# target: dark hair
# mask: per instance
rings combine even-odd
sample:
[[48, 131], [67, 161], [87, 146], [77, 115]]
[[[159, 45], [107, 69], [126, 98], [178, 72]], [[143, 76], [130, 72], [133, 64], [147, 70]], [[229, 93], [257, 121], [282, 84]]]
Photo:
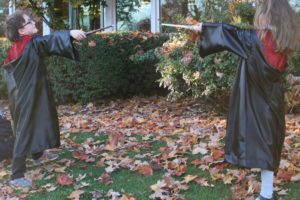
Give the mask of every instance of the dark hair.
[[20, 10], [16, 10], [15, 12], [7, 17], [6, 24], [6, 36], [10, 41], [14, 42], [20, 39], [20, 36], [18, 30], [22, 28], [23, 28], [23, 24], [25, 23], [24, 16], [24, 15], [28, 15], [26, 11]]

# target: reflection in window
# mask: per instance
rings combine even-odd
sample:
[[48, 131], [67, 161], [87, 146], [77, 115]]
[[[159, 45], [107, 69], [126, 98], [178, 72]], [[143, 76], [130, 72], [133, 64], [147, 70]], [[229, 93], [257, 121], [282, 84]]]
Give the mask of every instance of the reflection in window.
[[58, 30], [68, 28], [69, 15], [68, 2], [66, 2], [63, 0], [54, 0], [54, 16], [51, 17], [50, 21], [55, 24], [56, 24], [56, 27], [52, 27]]
[[5, 25], [6, 17], [9, 13], [9, 1], [0, 1], [0, 37], [3, 37], [5, 34]]
[[141, 31], [150, 31], [151, 26], [150, 28], [151, 6], [151, 1], [149, 0], [117, 0], [117, 29], [120, 30]]
[[91, 30], [95, 29], [100, 28], [100, 1], [88, 1], [88, 2], [81, 5], [81, 8], [79, 14], [80, 23], [80, 27], [85, 30]]
[[99, 0], [95, 0], [93, 1], [83, 1], [82, 4], [76, 3], [72, 4], [72, 12], [69, 21], [70, 23], [70, 27], [74, 29], [82, 29], [86, 31], [92, 30], [95, 29], [100, 28], [100, 22], [101, 10], [100, 12], [101, 5], [101, 1]]
[[297, 12], [300, 12], [300, 0], [290, 0], [290, 4], [294, 7]]
[[[180, 24], [186, 24], [186, 20], [189, 16], [195, 19], [199, 19], [200, 17], [202, 7], [202, 0], [161, 0], [161, 4], [162, 14], [161, 23]], [[174, 28], [166, 27], [162, 26], [162, 32], [170, 32], [174, 31]]]

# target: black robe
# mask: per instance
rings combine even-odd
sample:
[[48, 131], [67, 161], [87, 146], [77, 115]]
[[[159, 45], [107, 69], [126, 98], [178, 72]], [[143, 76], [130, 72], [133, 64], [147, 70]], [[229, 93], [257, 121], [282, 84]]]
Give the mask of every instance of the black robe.
[[280, 156], [283, 144], [285, 132], [285, 113], [284, 106], [283, 73], [268, 64], [264, 57], [261, 42], [256, 31], [241, 29], [227, 24], [217, 23], [205, 23], [203, 25], [199, 43], [200, 56], [204, 57], [210, 54], [222, 51], [227, 50], [236, 54], [240, 57], [236, 76], [230, 98], [229, 112], [227, 122], [227, 131], [225, 141], [225, 160], [230, 163], [244, 167], [255, 168], [277, 171], [280, 163]]
[[72, 39], [68, 30], [64, 32], [58, 32], [45, 36], [34, 36], [27, 45], [20, 57], [3, 66], [5, 70], [5, 77], [7, 82], [10, 107], [11, 112], [14, 125], [15, 139], [14, 151], [13, 153], [14, 157], [23, 157], [30, 153], [37, 153], [50, 148], [56, 148], [60, 146], [59, 123], [55, 104], [52, 93], [49, 86], [48, 79], [44, 58], [51, 55], [58, 55], [79, 61], [78, 52], [73, 48]]

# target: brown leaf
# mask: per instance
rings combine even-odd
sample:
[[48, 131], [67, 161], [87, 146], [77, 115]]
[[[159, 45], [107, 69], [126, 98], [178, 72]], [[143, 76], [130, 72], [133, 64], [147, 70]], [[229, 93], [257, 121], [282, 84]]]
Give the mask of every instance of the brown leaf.
[[82, 190], [76, 190], [72, 192], [68, 197], [70, 199], [79, 200], [80, 199], [80, 195], [84, 193], [84, 191]]
[[279, 170], [277, 176], [277, 178], [282, 180], [285, 181], [290, 181], [292, 177], [294, 174], [294, 173], [289, 171]]
[[212, 152], [212, 156], [214, 160], [216, 160], [220, 158], [223, 158], [224, 154], [224, 150], [220, 150], [216, 149], [218, 150], [213, 150]]
[[188, 175], [184, 177], [184, 182], [187, 183], [188, 183], [196, 179], [198, 177], [193, 175], [192, 175]]
[[300, 181], [300, 173], [291, 177], [291, 181], [296, 182], [296, 181]]
[[121, 198], [118, 200], [135, 200], [135, 198], [131, 195], [129, 195], [123, 194]]
[[85, 161], [89, 159], [89, 155], [88, 155], [81, 151], [74, 151], [72, 154], [73, 157], [78, 159], [82, 161]]
[[74, 179], [67, 174], [60, 174], [62, 175], [58, 175], [56, 178], [56, 182], [60, 185], [65, 186], [74, 184], [73, 183]]
[[21, 199], [25, 199], [30, 196], [29, 195], [29, 194], [18, 194], [17, 197]]
[[96, 46], [96, 42], [92, 40], [93, 41], [89, 41], [88, 44], [89, 47], [95, 47]]
[[212, 184], [210, 185], [207, 180], [206, 178], [199, 178], [201, 177], [197, 178], [194, 180], [198, 185], [208, 187], [214, 187]]
[[161, 170], [163, 167], [163, 165], [159, 159], [155, 158], [153, 159], [152, 159], [150, 164], [152, 165], [150, 166], [154, 169], [152, 170]]
[[136, 169], [139, 174], [146, 176], [151, 176], [153, 175], [153, 171], [150, 165], [146, 164], [144, 164], [137, 166], [137, 167]]
[[101, 176], [100, 179], [100, 183], [101, 181], [104, 185], [108, 185], [112, 183], [113, 183], [113, 181], [109, 174], [109, 173], [104, 172]]
[[195, 165], [196, 166], [198, 166], [202, 164], [202, 160], [200, 159], [196, 159], [191, 162], [191, 163]]
[[107, 146], [106, 144], [105, 149], [109, 151], [113, 151], [115, 150], [119, 147], [123, 146], [124, 142], [125, 142], [125, 138], [123, 133], [119, 132], [121, 133], [110, 133], [109, 136]]
[[185, 173], [186, 169], [186, 166], [182, 164], [182, 165], [177, 166], [173, 174], [177, 176], [181, 176]]
[[1, 170], [0, 173], [0, 179], [2, 179], [6, 176], [10, 174], [6, 171], [5, 170]]

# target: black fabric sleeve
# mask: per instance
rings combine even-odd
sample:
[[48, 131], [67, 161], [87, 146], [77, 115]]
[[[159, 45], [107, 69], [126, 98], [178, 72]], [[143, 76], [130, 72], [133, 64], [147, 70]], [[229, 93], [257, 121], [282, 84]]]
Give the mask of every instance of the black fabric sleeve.
[[78, 62], [80, 61], [78, 51], [74, 48], [73, 44], [73, 40], [71, 36], [70, 35], [70, 31], [63, 31], [61, 32], [55, 32], [49, 35], [43, 36], [39, 36], [35, 38], [35, 43], [37, 44], [39, 53], [40, 54], [44, 56], [56, 55], [72, 59]]
[[241, 29], [237, 27], [228, 24], [222, 23], [215, 23], [203, 22], [202, 26], [202, 30], [200, 34], [199, 49], [200, 57], [204, 57], [211, 54], [227, 50], [236, 54], [246, 59], [247, 57], [247, 41], [249, 41], [246, 36], [250, 36], [250, 30]]

